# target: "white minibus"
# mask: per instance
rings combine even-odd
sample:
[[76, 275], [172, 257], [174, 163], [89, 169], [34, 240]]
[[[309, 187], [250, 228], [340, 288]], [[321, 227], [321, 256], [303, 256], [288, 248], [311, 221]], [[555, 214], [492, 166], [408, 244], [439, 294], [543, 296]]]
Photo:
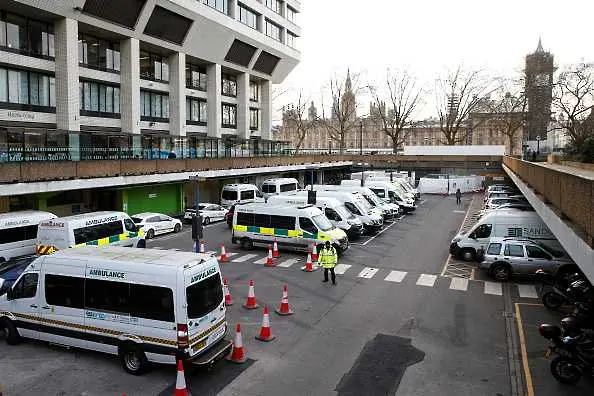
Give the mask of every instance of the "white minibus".
[[233, 205], [254, 202], [264, 202], [264, 196], [254, 184], [228, 184], [223, 187], [221, 194], [220, 202], [222, 206], [228, 209]]
[[295, 191], [299, 189], [299, 183], [297, 179], [293, 178], [275, 178], [273, 179], [268, 179], [263, 182], [261, 190], [263, 194], [266, 199], [272, 196], [276, 195]]
[[0, 263], [4, 262], [16, 257], [27, 255], [35, 254], [36, 248], [36, 241], [39, 223], [58, 217], [52, 213], [40, 211], [28, 210], [24, 211], [12, 212], [0, 214]]

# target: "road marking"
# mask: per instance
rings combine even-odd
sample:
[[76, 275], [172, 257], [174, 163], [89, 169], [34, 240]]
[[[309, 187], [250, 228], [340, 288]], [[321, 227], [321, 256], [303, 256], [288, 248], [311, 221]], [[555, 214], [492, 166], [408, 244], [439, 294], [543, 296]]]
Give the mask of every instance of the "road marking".
[[405, 216], [404, 214], [402, 215], [398, 218], [398, 220], [402, 220]]
[[375, 235], [362, 244], [364, 246], [366, 245], [380, 235], [385, 231], [392, 227], [395, 223], [393, 222], [382, 230], [380, 231]]
[[518, 303], [515, 304], [516, 321], [517, 323], [520, 341], [520, 346], [525, 377], [527, 392], [527, 396], [534, 396], [534, 388], [527, 355], [526, 341], [522, 322], [522, 318]]
[[[465, 224], [469, 214], [472, 202], [471, 200], [471, 203], [468, 208], [464, 219], [459, 229], [457, 234], [461, 234], [460, 233]], [[449, 261], [452, 256], [450, 255], [452, 254], [448, 254], [448, 256], [446, 259], [446, 261], [442, 269], [440, 276], [442, 276], [443, 277], [445, 273], [448, 266]]]
[[419, 202], [418, 205], [420, 205], [426, 202], [426, 200], [423, 200]]
[[453, 290], [457, 290], [466, 291], [468, 287], [468, 279], [464, 278], [453, 277], [451, 281], [449, 288]]
[[257, 256], [257, 254], [249, 254], [242, 256], [231, 261], [234, 262], [244, 262], [249, 260]]
[[335, 274], [343, 275], [352, 265], [342, 264], [337, 264], [335, 267]]
[[466, 211], [457, 210], [453, 210], [453, 213], [458, 213], [463, 214], [461, 213], [466, 213]]
[[437, 275], [421, 274], [418, 279], [416, 283], [416, 284], [420, 286], [433, 287], [437, 278]]
[[182, 250], [178, 248], [174, 248], [172, 250], [176, 251], [180, 251]]
[[[227, 258], [233, 257], [234, 256], [238, 254], [239, 253], [232, 252], [228, 252], [230, 253], [226, 253]], [[221, 256], [219, 255], [217, 256], [220, 261]]]
[[282, 267], [286, 268], [290, 267], [294, 264], [300, 261], [300, 259], [296, 258], [292, 258], [288, 259], [279, 264], [278, 263], [278, 267]]
[[493, 295], [497, 295], [501, 296], [502, 294], [502, 287], [501, 283], [491, 282], [487, 281], [485, 282], [484, 283], [484, 293], [487, 294]]
[[264, 256], [264, 257], [254, 262], [254, 264], [266, 264], [268, 257], [269, 256]]
[[155, 246], [157, 247], [153, 247], [150, 249], [160, 250], [164, 250], [164, 249], [163, 247]]
[[532, 285], [517, 285], [519, 294], [520, 297], [525, 298], [532, 298], [537, 299], [538, 295], [534, 286]]
[[365, 267], [358, 275], [358, 277], [367, 278], [365, 279], [370, 279], [377, 273], [379, 269], [370, 267]]
[[404, 279], [407, 274], [407, 272], [401, 271], [391, 271], [390, 274], [383, 280], [387, 281], [400, 283]]

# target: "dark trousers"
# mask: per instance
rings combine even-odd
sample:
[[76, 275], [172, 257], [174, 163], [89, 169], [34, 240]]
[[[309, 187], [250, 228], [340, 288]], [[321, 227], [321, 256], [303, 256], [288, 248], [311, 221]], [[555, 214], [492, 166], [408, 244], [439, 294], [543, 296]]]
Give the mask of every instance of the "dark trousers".
[[333, 284], [336, 284], [336, 279], [334, 267], [330, 268], [324, 268], [324, 281], [327, 282], [328, 280], [328, 273], [330, 270], [331, 275], [331, 279]]
[[457, 204], [460, 204], [461, 202], [461, 197], [458, 197], [457, 195], [456, 200]]

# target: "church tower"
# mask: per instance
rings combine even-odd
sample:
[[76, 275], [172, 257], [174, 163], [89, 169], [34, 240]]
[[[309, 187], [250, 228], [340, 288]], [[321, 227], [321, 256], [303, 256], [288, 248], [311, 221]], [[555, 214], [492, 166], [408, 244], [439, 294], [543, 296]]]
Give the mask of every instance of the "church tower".
[[347, 116], [354, 119], [356, 116], [356, 99], [352, 89], [352, 83], [350, 75], [350, 70], [347, 70], [347, 75], [344, 86], [344, 92], [340, 101], [341, 112], [343, 116]]
[[525, 137], [529, 140], [536, 140], [537, 135], [542, 139], [546, 139], [548, 125], [551, 118], [552, 88], [553, 84], [554, 62], [554, 56], [549, 52], [544, 52], [540, 38], [535, 52], [526, 56], [525, 75], [525, 90], [527, 101], [527, 121]]

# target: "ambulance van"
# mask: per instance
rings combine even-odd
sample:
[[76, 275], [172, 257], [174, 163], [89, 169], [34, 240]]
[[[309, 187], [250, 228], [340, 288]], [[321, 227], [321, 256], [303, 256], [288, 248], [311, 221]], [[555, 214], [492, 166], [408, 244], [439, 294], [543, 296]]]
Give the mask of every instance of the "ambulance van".
[[35, 254], [36, 246], [36, 241], [39, 223], [56, 218], [54, 214], [41, 211], [27, 210], [0, 214], [0, 263], [4, 262], [16, 257]]

